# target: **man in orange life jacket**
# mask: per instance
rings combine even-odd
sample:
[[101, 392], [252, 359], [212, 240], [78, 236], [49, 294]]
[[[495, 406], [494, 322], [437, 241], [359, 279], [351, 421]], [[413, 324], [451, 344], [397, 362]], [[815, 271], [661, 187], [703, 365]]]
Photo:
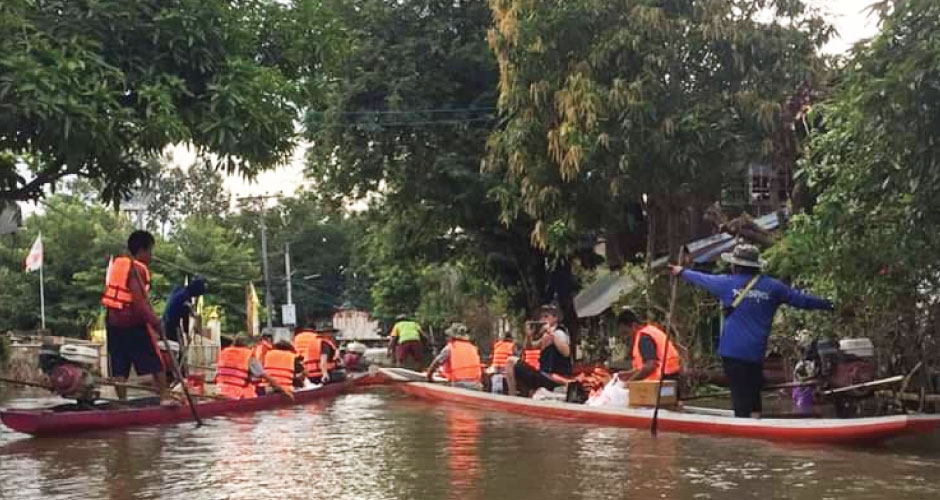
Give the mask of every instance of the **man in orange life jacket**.
[[273, 347], [273, 334], [269, 331], [263, 331], [261, 334], [260, 341], [253, 347], [252, 354], [263, 366], [265, 356]]
[[505, 373], [506, 363], [507, 359], [516, 354], [516, 350], [512, 332], [507, 331], [501, 340], [497, 341], [493, 346], [492, 350], [490, 366], [491, 370], [496, 373]]
[[482, 389], [482, 366], [478, 350], [469, 339], [466, 326], [461, 323], [454, 323], [444, 331], [449, 338], [447, 344], [435, 358], [427, 370], [427, 377], [429, 382], [433, 382], [434, 373], [440, 366], [449, 383], [455, 386], [478, 390]]
[[642, 324], [636, 314], [631, 310], [625, 308], [617, 317], [618, 332], [628, 343], [631, 347], [632, 369], [627, 372], [620, 372], [615, 376], [624, 383], [625, 389], [627, 382], [636, 380], [653, 381], [658, 381], [663, 373], [662, 360], [666, 360], [664, 379], [678, 379], [681, 367], [679, 354], [674, 344], [666, 338], [666, 333], [652, 323]]
[[253, 382], [257, 380], [263, 380], [276, 389], [289, 395], [289, 391], [285, 390], [278, 380], [268, 375], [264, 370], [262, 363], [252, 354], [247, 337], [240, 335], [235, 338], [232, 345], [223, 349], [220, 353], [219, 360], [217, 364], [216, 383], [221, 395], [231, 399], [244, 399], [256, 397], [256, 388]]
[[[149, 302], [150, 272], [148, 267], [155, 242], [153, 235], [145, 231], [134, 231], [127, 240], [128, 255], [115, 257], [109, 267], [101, 302], [106, 310], [107, 345], [111, 376], [119, 382], [125, 382], [133, 366], [138, 375], [152, 375], [156, 386], [160, 390], [161, 405], [172, 405], [177, 403], [169, 395], [163, 359], [153, 332], [160, 332], [162, 324]], [[119, 399], [126, 400], [126, 387], [115, 387]]]
[[304, 366], [309, 381], [313, 383], [320, 383], [324, 384], [334, 381], [341, 381], [345, 379], [345, 372], [340, 368], [341, 360], [334, 336], [337, 331], [330, 323], [320, 327], [305, 351], [300, 351], [304, 356]]
[[297, 354], [305, 357], [308, 349], [312, 345], [317, 341], [317, 332], [315, 328], [309, 324], [308, 325], [295, 331], [293, 342], [294, 349]]
[[278, 341], [266, 355], [263, 364], [263, 368], [266, 374], [278, 383], [282, 392], [292, 394], [294, 388], [303, 387], [303, 382], [306, 376], [301, 357], [297, 355], [291, 343], [287, 341]]

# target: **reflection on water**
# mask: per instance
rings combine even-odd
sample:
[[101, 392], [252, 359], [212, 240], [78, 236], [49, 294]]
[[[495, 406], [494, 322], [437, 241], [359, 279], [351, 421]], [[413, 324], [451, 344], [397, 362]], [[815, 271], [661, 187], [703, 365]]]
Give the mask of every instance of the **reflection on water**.
[[[629, 499], [922, 499], [940, 496], [940, 438], [907, 440], [876, 449], [862, 450], [785, 446], [745, 440], [708, 438], [666, 434], [651, 439], [648, 432], [521, 417], [412, 400], [388, 391], [344, 396], [307, 405], [256, 414], [210, 419], [201, 430], [190, 424], [144, 429], [133, 429], [72, 438], [31, 439], [5, 429], [0, 432], [0, 498], [20, 500], [82, 498], [121, 499], [347, 499], [456, 500], [510, 499], [514, 500]], [[45, 402], [16, 392], [4, 404], [37, 405]]]

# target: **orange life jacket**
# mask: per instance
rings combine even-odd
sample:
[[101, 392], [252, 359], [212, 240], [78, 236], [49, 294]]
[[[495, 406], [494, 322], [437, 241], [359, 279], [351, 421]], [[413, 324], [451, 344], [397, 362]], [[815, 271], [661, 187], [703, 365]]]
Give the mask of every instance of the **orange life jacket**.
[[[339, 358], [339, 351], [333, 339], [327, 336], [321, 335], [316, 335], [315, 340], [306, 350], [300, 352], [305, 352], [304, 363], [306, 374], [309, 378], [317, 378], [322, 377], [324, 368], [329, 372], [336, 368]], [[320, 361], [323, 343], [329, 344], [333, 350], [332, 358], [327, 360], [326, 366], [321, 366]]]
[[495, 343], [492, 350], [491, 362], [490, 366], [498, 370], [504, 370], [508, 357], [512, 356], [515, 344], [511, 341], [502, 340]]
[[295, 369], [295, 361], [297, 356], [294, 352], [277, 349], [272, 349], [267, 354], [263, 366], [266, 374], [281, 385], [281, 387], [288, 391], [292, 391]]
[[478, 350], [470, 341], [459, 339], [451, 339], [448, 343], [450, 350], [450, 354], [448, 359], [441, 368], [448, 381], [453, 382], [481, 382], [481, 362]]
[[256, 344], [253, 349], [252, 354], [263, 365], [266, 354], [271, 350], [273, 346], [269, 343], [263, 340]]
[[310, 346], [316, 342], [318, 338], [318, 334], [312, 330], [302, 330], [296, 334], [293, 341], [295, 352], [305, 357]]
[[222, 350], [219, 357], [216, 376], [216, 383], [222, 395], [231, 399], [240, 399], [254, 397], [254, 391], [249, 380], [249, 364], [251, 357], [251, 349], [244, 347], [237, 347], [233, 346]]
[[642, 335], [646, 335], [650, 337], [656, 346], [656, 354], [657, 358], [654, 370], [650, 375], [642, 380], [653, 381], [659, 380], [663, 372], [661, 364], [662, 360], [666, 360], [664, 375], [675, 375], [679, 373], [681, 368], [681, 363], [679, 354], [674, 344], [668, 340], [668, 356], [666, 353], [666, 346], [667, 342], [666, 333], [654, 325], [650, 324], [646, 324], [639, 329], [634, 335], [632, 351], [632, 366], [635, 371], [641, 370], [644, 363], [640, 349], [640, 340]]
[[101, 299], [101, 304], [108, 309], [120, 310], [132, 303], [133, 299], [129, 286], [130, 273], [132, 262], [137, 271], [143, 282], [145, 293], [149, 293], [151, 280], [149, 269], [144, 263], [134, 260], [127, 256], [120, 256], [113, 259], [109, 267], [104, 290]]
[[540, 370], [540, 363], [541, 349], [526, 349], [523, 354], [523, 361], [527, 364], [532, 367], [536, 370]]

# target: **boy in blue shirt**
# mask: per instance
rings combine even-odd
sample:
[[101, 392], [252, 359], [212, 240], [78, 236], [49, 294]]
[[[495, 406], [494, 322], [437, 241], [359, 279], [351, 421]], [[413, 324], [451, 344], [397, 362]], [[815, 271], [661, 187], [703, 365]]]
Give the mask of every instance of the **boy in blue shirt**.
[[731, 264], [731, 275], [714, 275], [685, 269], [680, 266], [669, 266], [672, 274], [680, 276], [690, 283], [707, 291], [718, 298], [723, 306], [724, 322], [720, 338], [718, 352], [722, 359], [725, 374], [729, 378], [735, 417], [759, 418], [762, 410], [761, 391], [763, 384], [763, 363], [774, 316], [779, 306], [785, 304], [801, 309], [818, 310], [834, 310], [831, 302], [794, 289], [775, 279], [759, 274], [764, 264], [760, 259], [759, 251], [754, 245], [738, 244], [732, 253], [723, 253], [721, 259]]

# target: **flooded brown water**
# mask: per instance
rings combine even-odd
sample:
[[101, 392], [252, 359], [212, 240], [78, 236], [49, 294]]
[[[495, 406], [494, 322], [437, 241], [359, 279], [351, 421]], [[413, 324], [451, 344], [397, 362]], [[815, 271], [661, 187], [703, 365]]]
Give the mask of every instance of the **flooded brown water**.
[[[191, 424], [118, 431], [72, 438], [33, 438], [0, 429], [0, 499], [247, 499], [256, 500], [373, 499], [377, 500], [490, 499], [532, 500], [613, 499], [893, 499], [898, 500], [940, 498], [940, 436], [897, 441], [875, 448], [798, 447], [735, 439], [722, 439], [666, 434], [653, 439], [644, 431], [592, 426], [473, 410], [456, 406], [430, 404], [383, 390], [250, 415], [214, 418], [198, 430]], [[28, 406], [42, 403], [35, 393], [0, 393], [0, 406]]]

